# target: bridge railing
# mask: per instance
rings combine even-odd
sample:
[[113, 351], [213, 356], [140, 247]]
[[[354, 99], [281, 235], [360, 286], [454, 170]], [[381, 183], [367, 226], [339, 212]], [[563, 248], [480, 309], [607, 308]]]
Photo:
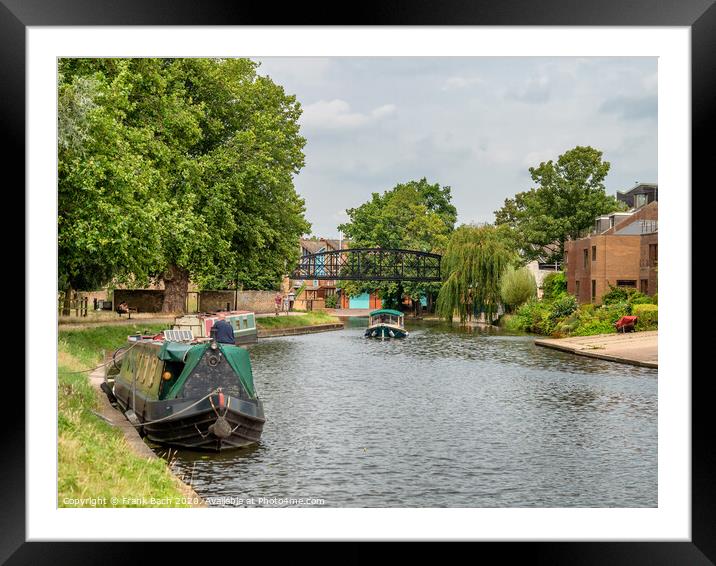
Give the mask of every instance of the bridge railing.
[[295, 279], [344, 280], [371, 280], [375, 281], [386, 280], [421, 281], [441, 281], [440, 265], [441, 255], [413, 250], [372, 248], [351, 248], [353, 249], [337, 250], [305, 255], [300, 258], [298, 265], [290, 276]]

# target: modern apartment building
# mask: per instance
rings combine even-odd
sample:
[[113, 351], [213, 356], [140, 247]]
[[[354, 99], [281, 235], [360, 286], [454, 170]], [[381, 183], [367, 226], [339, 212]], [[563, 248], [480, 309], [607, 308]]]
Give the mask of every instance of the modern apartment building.
[[[634, 287], [649, 295], [658, 293], [657, 267], [658, 263], [658, 202], [656, 198], [656, 185], [650, 185], [654, 199], [627, 212], [617, 212], [596, 218], [594, 227], [588, 236], [566, 242], [564, 261], [568, 292], [577, 296], [580, 303], [600, 303], [602, 295], [612, 286]], [[617, 193], [625, 198], [636, 197], [628, 193]], [[646, 185], [637, 185], [632, 191], [640, 191]], [[638, 202], [648, 201], [649, 195]]]

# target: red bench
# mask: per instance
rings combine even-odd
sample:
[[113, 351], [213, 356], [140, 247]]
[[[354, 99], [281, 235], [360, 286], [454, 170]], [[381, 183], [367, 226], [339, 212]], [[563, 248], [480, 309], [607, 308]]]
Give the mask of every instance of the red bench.
[[637, 321], [638, 317], [636, 316], [622, 316], [615, 324], [617, 332], [631, 332], [635, 330], [635, 325]]

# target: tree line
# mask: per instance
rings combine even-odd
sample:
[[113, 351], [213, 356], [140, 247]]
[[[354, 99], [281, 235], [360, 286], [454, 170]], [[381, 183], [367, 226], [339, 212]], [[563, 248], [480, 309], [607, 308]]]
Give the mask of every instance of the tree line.
[[399, 184], [381, 194], [374, 192], [370, 200], [358, 207], [346, 210], [350, 220], [339, 227], [355, 247], [405, 248], [442, 254], [443, 281], [439, 283], [349, 282], [342, 285], [349, 295], [376, 290], [386, 306], [397, 307], [405, 296], [417, 302], [423, 296], [437, 296], [436, 313], [449, 320], [457, 313], [461, 320], [483, 311], [489, 319], [505, 301], [518, 301], [521, 294], [537, 292], [520, 268], [534, 260], [550, 263], [562, 263], [566, 239], [578, 237], [582, 231], [591, 227], [596, 216], [624, 209], [624, 205], [606, 193], [604, 182], [610, 167], [599, 150], [586, 146], [578, 146], [560, 155], [555, 161], [549, 160], [529, 169], [534, 187], [505, 200], [503, 206], [495, 212], [495, 222], [482, 225], [466, 224], [456, 227], [457, 211], [452, 202], [451, 188], [424, 179]]
[[142, 59], [61, 59], [58, 64], [58, 285], [61, 291], [95, 289], [112, 282], [140, 285], [163, 281], [165, 288], [164, 311], [183, 311], [190, 279], [205, 287], [274, 288], [298, 253], [297, 240], [310, 230], [303, 199], [295, 191], [293, 179], [303, 166], [305, 139], [299, 134], [300, 103], [269, 78], [257, 75], [257, 64], [247, 59]]

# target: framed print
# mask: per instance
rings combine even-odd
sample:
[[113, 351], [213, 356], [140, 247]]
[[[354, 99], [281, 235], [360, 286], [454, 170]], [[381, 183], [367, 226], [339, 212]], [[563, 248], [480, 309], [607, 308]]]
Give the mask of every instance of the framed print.
[[[298, 19], [222, 2], [163, 4], [1, 1], [2, 119], [11, 163], [26, 162], [26, 383], [7, 378], [8, 399], [24, 407], [25, 419], [7, 419], [0, 557], [9, 564], [125, 560], [119, 544], [158, 541], [495, 541], [501, 553], [555, 563], [711, 564], [716, 560], [713, 446], [707, 434], [708, 380], [692, 378], [691, 227], [692, 185], [705, 176], [706, 136], [712, 132], [716, 11], [711, 1], [574, 6], [566, 2], [489, 4], [362, 4], [346, 22], [315, 5], [303, 7]], [[665, 211], [658, 239], [658, 196]]]

